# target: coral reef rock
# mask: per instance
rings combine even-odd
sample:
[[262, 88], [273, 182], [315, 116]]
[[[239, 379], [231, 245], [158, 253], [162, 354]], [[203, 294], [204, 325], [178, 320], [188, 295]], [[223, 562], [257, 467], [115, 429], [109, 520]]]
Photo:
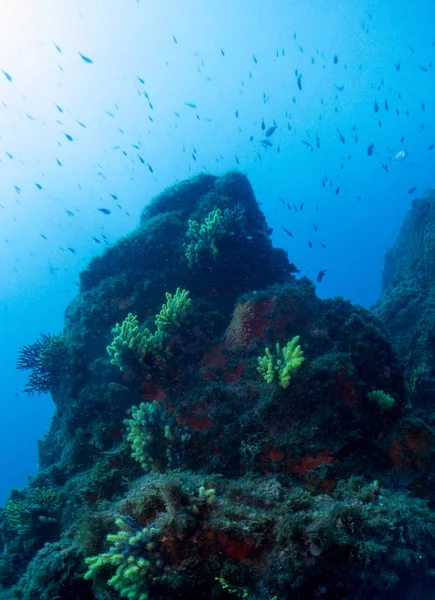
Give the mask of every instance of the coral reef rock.
[[[49, 431], [40, 444], [40, 470], [26, 489], [13, 492], [0, 518], [1, 586], [15, 585], [15, 597], [24, 600], [134, 598], [139, 600], [248, 598], [253, 600], [390, 598], [396, 593], [409, 600], [432, 589], [435, 554], [435, 516], [428, 504], [433, 490], [426, 477], [428, 448], [432, 447], [431, 432], [422, 420], [412, 419], [401, 366], [377, 316], [342, 299], [320, 301], [310, 280], [298, 278], [284, 251], [272, 247], [268, 228], [247, 179], [237, 172], [221, 177], [204, 175], [164, 191], [144, 209], [139, 227], [92, 262], [81, 276], [81, 290], [68, 309], [60, 344], [50, 348], [50, 362], [38, 345], [27, 347], [19, 364], [40, 369], [57, 408]], [[384, 287], [393, 293], [399, 260], [392, 253]]]

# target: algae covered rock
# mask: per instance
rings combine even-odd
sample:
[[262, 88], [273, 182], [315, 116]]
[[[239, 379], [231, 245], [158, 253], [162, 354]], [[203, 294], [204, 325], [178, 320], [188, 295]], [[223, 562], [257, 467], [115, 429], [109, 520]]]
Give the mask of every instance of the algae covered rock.
[[383, 276], [381, 298], [375, 306], [374, 311], [383, 321], [387, 327], [394, 345], [406, 369], [406, 377], [410, 398], [414, 406], [421, 408], [427, 414], [431, 412], [435, 393], [435, 210], [435, 191], [429, 191], [421, 198], [414, 200], [412, 208], [406, 216], [396, 242], [386, 255]]
[[[64, 336], [67, 346], [63, 384], [55, 389], [56, 414], [46, 438], [40, 443], [40, 471], [30, 484], [56, 493], [56, 533], [26, 554], [30, 539], [25, 530], [16, 535], [6, 516], [0, 517], [4, 558], [10, 566], [16, 560], [17, 597], [36, 598], [40, 587], [61, 598], [176, 598], [180, 600], [238, 597], [252, 600], [306, 598], [390, 598], [392, 588], [411, 599], [415, 584], [430, 585], [429, 569], [435, 559], [435, 519], [428, 503], [434, 487], [424, 471], [431, 460], [432, 435], [426, 423], [410, 415], [402, 368], [380, 320], [373, 313], [341, 299], [320, 301], [310, 280], [295, 277], [296, 270], [282, 250], [271, 247], [270, 232], [247, 179], [237, 172], [220, 177], [205, 175], [170, 188], [150, 202], [142, 214], [139, 227], [92, 262], [82, 275], [80, 292], [67, 311]], [[49, 559], [56, 585], [46, 583], [40, 569]], [[29, 492], [23, 492], [18, 506], [25, 517]]]

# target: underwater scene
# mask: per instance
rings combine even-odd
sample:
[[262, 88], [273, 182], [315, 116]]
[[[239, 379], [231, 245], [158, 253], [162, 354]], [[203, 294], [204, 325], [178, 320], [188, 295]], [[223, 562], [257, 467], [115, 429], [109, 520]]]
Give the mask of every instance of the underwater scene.
[[1, 0], [0, 9], [0, 358], [4, 377], [0, 397], [0, 600], [417, 600], [435, 598], [435, 40], [433, 0], [384, 2], [377, 0], [73, 0]]

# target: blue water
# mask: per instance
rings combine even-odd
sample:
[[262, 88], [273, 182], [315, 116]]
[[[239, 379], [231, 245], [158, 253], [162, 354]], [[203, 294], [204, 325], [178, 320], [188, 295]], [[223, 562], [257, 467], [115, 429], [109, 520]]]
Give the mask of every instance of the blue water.
[[[247, 174], [272, 228], [274, 244], [285, 248], [301, 273], [315, 279], [320, 269], [328, 269], [317, 291], [322, 298], [340, 295], [368, 307], [379, 297], [384, 254], [393, 242], [413, 198], [434, 186], [435, 130], [434, 90], [435, 34], [433, 28], [433, 2], [421, 0], [415, 3], [344, 0], [207, 0], [60, 2], [53, 0], [3, 0], [0, 22], [0, 290], [2, 384], [0, 431], [0, 504], [12, 487], [20, 487], [37, 468], [37, 439], [43, 436], [54, 408], [49, 397], [28, 397], [21, 392], [27, 375], [14, 370], [18, 350], [44, 333], [60, 332], [65, 308], [76, 293], [79, 273], [105, 246], [114, 242], [133, 228], [145, 203], [169, 184], [204, 171], [219, 175], [236, 168]], [[266, 127], [279, 126], [270, 137], [271, 147], [262, 146]], [[409, 154], [404, 161], [391, 160], [402, 149]], [[366, 150], [374, 143], [372, 157]]]

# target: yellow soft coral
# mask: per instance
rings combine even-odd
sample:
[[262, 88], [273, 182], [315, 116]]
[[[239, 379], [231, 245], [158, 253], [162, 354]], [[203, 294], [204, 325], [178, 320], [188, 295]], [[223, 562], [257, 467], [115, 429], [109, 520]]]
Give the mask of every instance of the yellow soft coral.
[[175, 294], [166, 293], [166, 303], [162, 305], [160, 312], [155, 319], [156, 330], [153, 334], [148, 328], [140, 329], [138, 317], [130, 312], [122, 324], [117, 323], [112, 330], [113, 340], [107, 348], [107, 352], [111, 358], [111, 363], [116, 365], [122, 370], [133, 368], [136, 360], [141, 365], [150, 356], [158, 360], [162, 358], [164, 343], [172, 329], [178, 328], [185, 319], [191, 304], [188, 291], [177, 288]]
[[276, 379], [281, 387], [286, 388], [290, 385], [291, 378], [298, 370], [304, 361], [303, 351], [299, 343], [300, 336], [296, 336], [286, 344], [282, 350], [279, 343], [276, 344], [276, 354], [272, 355], [271, 350], [267, 347], [263, 356], [258, 357], [258, 364], [257, 371], [262, 375], [264, 380], [268, 383], [273, 383]]

